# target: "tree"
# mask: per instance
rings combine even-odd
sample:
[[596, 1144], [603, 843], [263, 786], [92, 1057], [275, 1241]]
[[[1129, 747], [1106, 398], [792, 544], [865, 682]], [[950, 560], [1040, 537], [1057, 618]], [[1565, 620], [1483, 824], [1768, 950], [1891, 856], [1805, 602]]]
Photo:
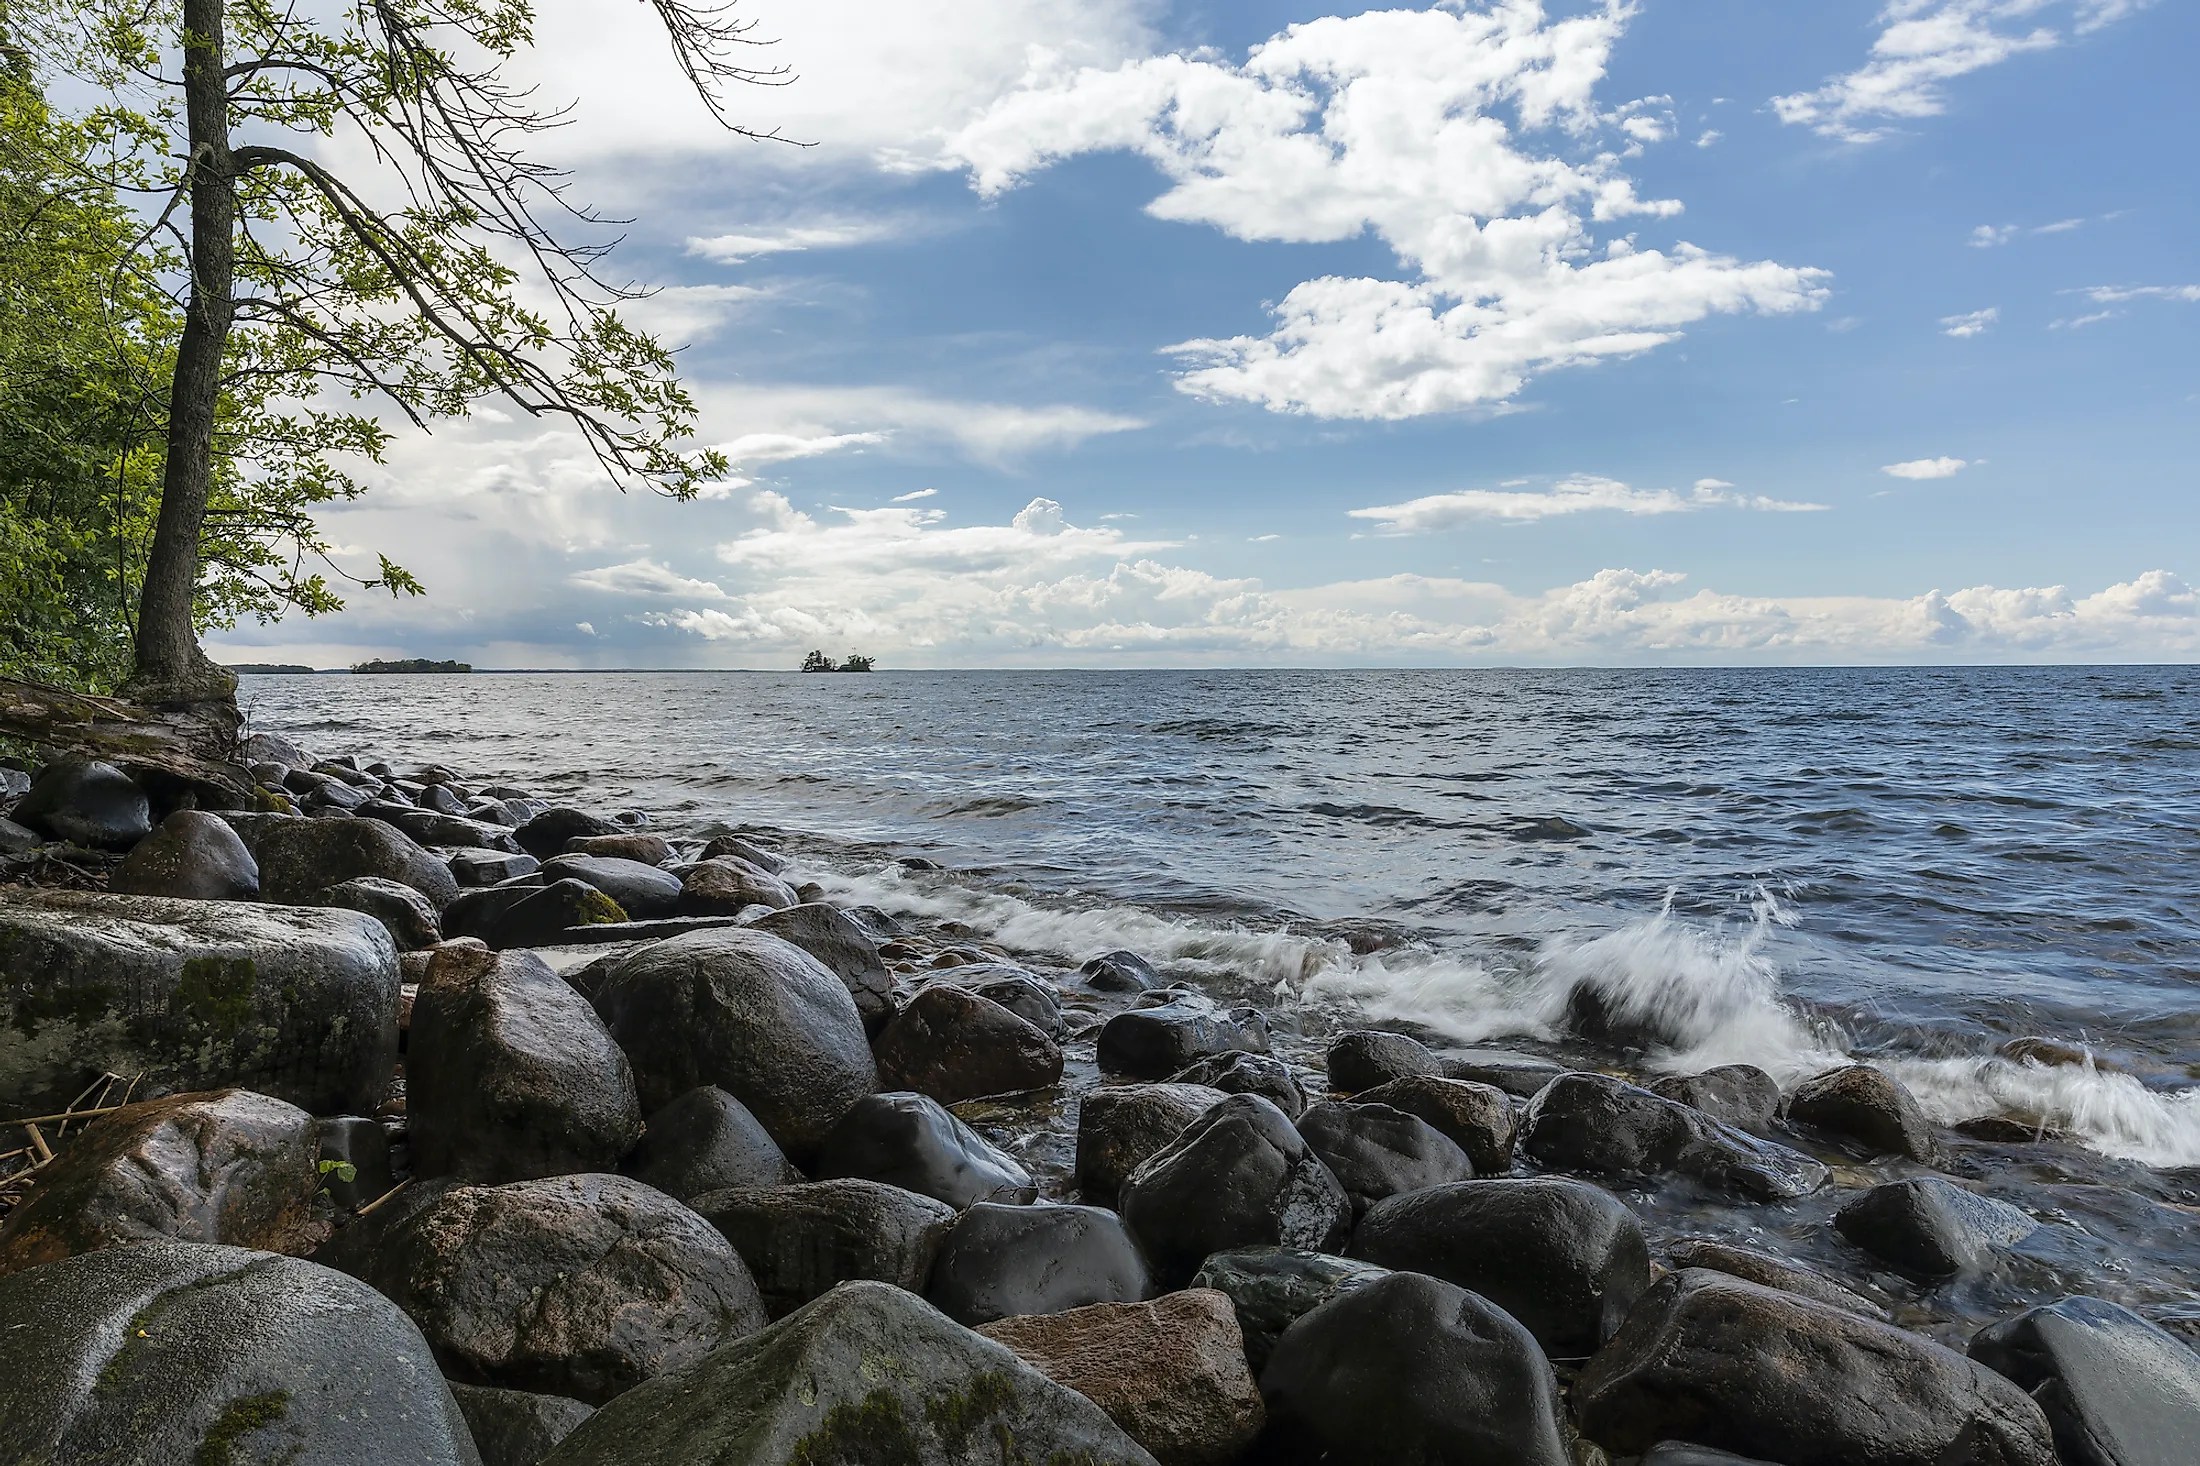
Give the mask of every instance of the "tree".
[[[566, 119], [501, 73], [532, 41], [532, 0], [354, 0], [350, 9], [310, 19], [288, 0], [33, 0], [18, 22], [28, 53], [106, 95], [86, 116], [85, 181], [140, 196], [146, 221], [117, 271], [168, 291], [183, 319], [161, 400], [160, 495], [141, 580], [130, 696], [160, 706], [202, 709], [233, 728], [235, 678], [208, 662], [197, 641], [210, 562], [279, 601], [315, 609], [334, 594], [310, 562], [329, 553], [311, 526], [311, 506], [360, 492], [347, 464], [379, 460], [390, 435], [374, 405], [420, 428], [490, 397], [577, 429], [611, 481], [687, 498], [728, 467], [719, 453], [687, 447], [696, 412], [663, 345], [622, 322], [617, 309], [640, 292], [603, 275], [605, 220], [569, 199], [567, 176], [527, 156], [529, 143]], [[729, 84], [780, 82], [785, 72], [740, 65], [750, 24], [682, 0], [648, 0], [682, 69], [714, 116], [734, 133], [761, 138], [727, 114]], [[386, 558], [360, 584], [419, 588]], [[328, 160], [340, 141], [372, 159], [349, 175]], [[224, 503], [224, 477], [250, 488]]]

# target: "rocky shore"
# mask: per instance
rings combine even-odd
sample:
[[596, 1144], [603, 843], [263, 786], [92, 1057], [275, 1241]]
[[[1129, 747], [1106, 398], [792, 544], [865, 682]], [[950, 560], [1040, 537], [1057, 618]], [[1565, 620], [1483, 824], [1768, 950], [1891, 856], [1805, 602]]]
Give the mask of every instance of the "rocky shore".
[[[2005, 1114], [1939, 1127], [1887, 1072], [1858, 1062], [1783, 1088], [1750, 1066], [1652, 1075], [1634, 1016], [1583, 1000], [1551, 1053], [1451, 1048], [1282, 1006], [1235, 1006], [1130, 952], [1017, 954], [951, 922], [841, 903], [757, 831], [657, 828], [637, 813], [561, 806], [448, 769], [322, 757], [264, 734], [252, 741], [253, 809], [203, 809], [97, 762], [0, 771], [0, 1369], [0, 1462], [481, 1466], [1409, 1463], [1523, 1466], [2182, 1466], [2200, 1457], [2193, 1177], [2107, 1160]], [[2087, 1055], [2039, 1042], [2024, 1062], [2084, 1065]]]

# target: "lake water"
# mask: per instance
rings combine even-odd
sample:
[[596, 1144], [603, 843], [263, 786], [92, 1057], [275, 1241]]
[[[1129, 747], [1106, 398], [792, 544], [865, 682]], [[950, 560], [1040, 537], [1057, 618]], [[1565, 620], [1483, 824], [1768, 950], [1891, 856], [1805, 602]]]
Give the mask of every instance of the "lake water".
[[[2013, 1113], [2075, 1131], [2103, 1152], [2168, 1166], [2200, 1159], [2200, 669], [1031, 672], [818, 676], [734, 673], [247, 678], [243, 699], [254, 724], [320, 750], [442, 762], [594, 808], [641, 807], [668, 827], [769, 826], [834, 893], [966, 922], [1013, 948], [1072, 961], [1128, 946], [1226, 993], [1415, 1022], [1443, 1041], [1561, 1045], [1568, 997], [1584, 984], [1664, 1034], [1653, 1068], [1747, 1060], [1789, 1079], [1859, 1053], [1899, 1073], [1940, 1120]], [[2025, 1035], [2087, 1045], [2100, 1064], [2043, 1066], [1998, 1052]], [[894, 859], [927, 855], [948, 872], [909, 873]]]

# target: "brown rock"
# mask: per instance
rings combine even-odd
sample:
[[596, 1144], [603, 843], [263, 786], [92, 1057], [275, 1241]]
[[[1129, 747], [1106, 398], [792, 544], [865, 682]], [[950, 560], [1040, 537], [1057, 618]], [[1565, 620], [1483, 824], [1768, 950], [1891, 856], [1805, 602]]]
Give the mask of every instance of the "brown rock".
[[1212, 1289], [1191, 1289], [1145, 1303], [1105, 1303], [1053, 1314], [1016, 1317], [985, 1325], [977, 1331], [1001, 1343], [1045, 1376], [1094, 1401], [1122, 1430], [1164, 1466], [1225, 1466], [1239, 1459], [1260, 1431], [1266, 1417], [1261, 1397], [1246, 1362], [1243, 1337], [1228, 1296]]
[[947, 1105], [972, 1098], [1039, 1088], [1059, 1081], [1064, 1063], [1060, 1048], [1038, 1028], [994, 1001], [957, 987], [942, 985], [921, 990], [883, 1031], [874, 1047], [883, 1088], [924, 1093]]
[[1110, 1086], [1091, 1091], [1081, 1098], [1077, 1126], [1075, 1173], [1082, 1196], [1092, 1204], [1114, 1206], [1123, 1181], [1146, 1160], [1174, 1140], [1189, 1125], [1229, 1095], [1204, 1085], [1163, 1083]]
[[646, 833], [626, 833], [620, 834], [577, 837], [568, 841], [564, 853], [624, 859], [652, 866], [662, 866], [672, 859], [673, 851], [668, 841], [662, 836]]
[[1517, 1123], [1507, 1092], [1490, 1085], [1429, 1075], [1413, 1075], [1395, 1079], [1355, 1095], [1356, 1103], [1383, 1104], [1420, 1118], [1467, 1152], [1477, 1175], [1501, 1175], [1510, 1169]]
[[708, 860], [693, 867], [685, 877], [675, 911], [684, 916], [737, 915], [756, 904], [780, 910], [800, 904], [792, 888], [771, 873], [731, 856]]

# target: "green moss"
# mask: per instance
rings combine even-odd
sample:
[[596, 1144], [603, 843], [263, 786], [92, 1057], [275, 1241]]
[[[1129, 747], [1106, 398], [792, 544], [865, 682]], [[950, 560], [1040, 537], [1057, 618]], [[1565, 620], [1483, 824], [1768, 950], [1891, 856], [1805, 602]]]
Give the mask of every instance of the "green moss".
[[92, 1024], [112, 1016], [116, 1003], [114, 990], [104, 983], [55, 981], [39, 982], [28, 981], [15, 985], [11, 1019], [14, 1027], [26, 1035], [35, 1035], [42, 1026], [54, 1023]]
[[992, 1423], [999, 1414], [1013, 1404], [1014, 1392], [1008, 1378], [996, 1372], [988, 1371], [972, 1377], [960, 1391], [934, 1393], [925, 1399], [924, 1408], [928, 1423], [953, 1454], [962, 1454], [972, 1436]]
[[828, 1411], [819, 1425], [796, 1442], [788, 1458], [788, 1466], [923, 1466], [923, 1443], [917, 1438], [899, 1399], [890, 1390], [873, 1391], [858, 1401], [842, 1402]]
[[613, 898], [593, 890], [581, 904], [574, 925], [586, 925], [624, 923], [629, 920], [628, 914]]
[[251, 959], [202, 957], [186, 960], [171, 999], [171, 1012], [223, 1036], [233, 1036], [251, 1020], [257, 973]]
[[194, 1466], [234, 1466], [238, 1459], [234, 1447], [244, 1436], [281, 1420], [287, 1412], [291, 1397], [287, 1390], [277, 1390], [235, 1400], [227, 1406], [209, 1428], [194, 1457]]

